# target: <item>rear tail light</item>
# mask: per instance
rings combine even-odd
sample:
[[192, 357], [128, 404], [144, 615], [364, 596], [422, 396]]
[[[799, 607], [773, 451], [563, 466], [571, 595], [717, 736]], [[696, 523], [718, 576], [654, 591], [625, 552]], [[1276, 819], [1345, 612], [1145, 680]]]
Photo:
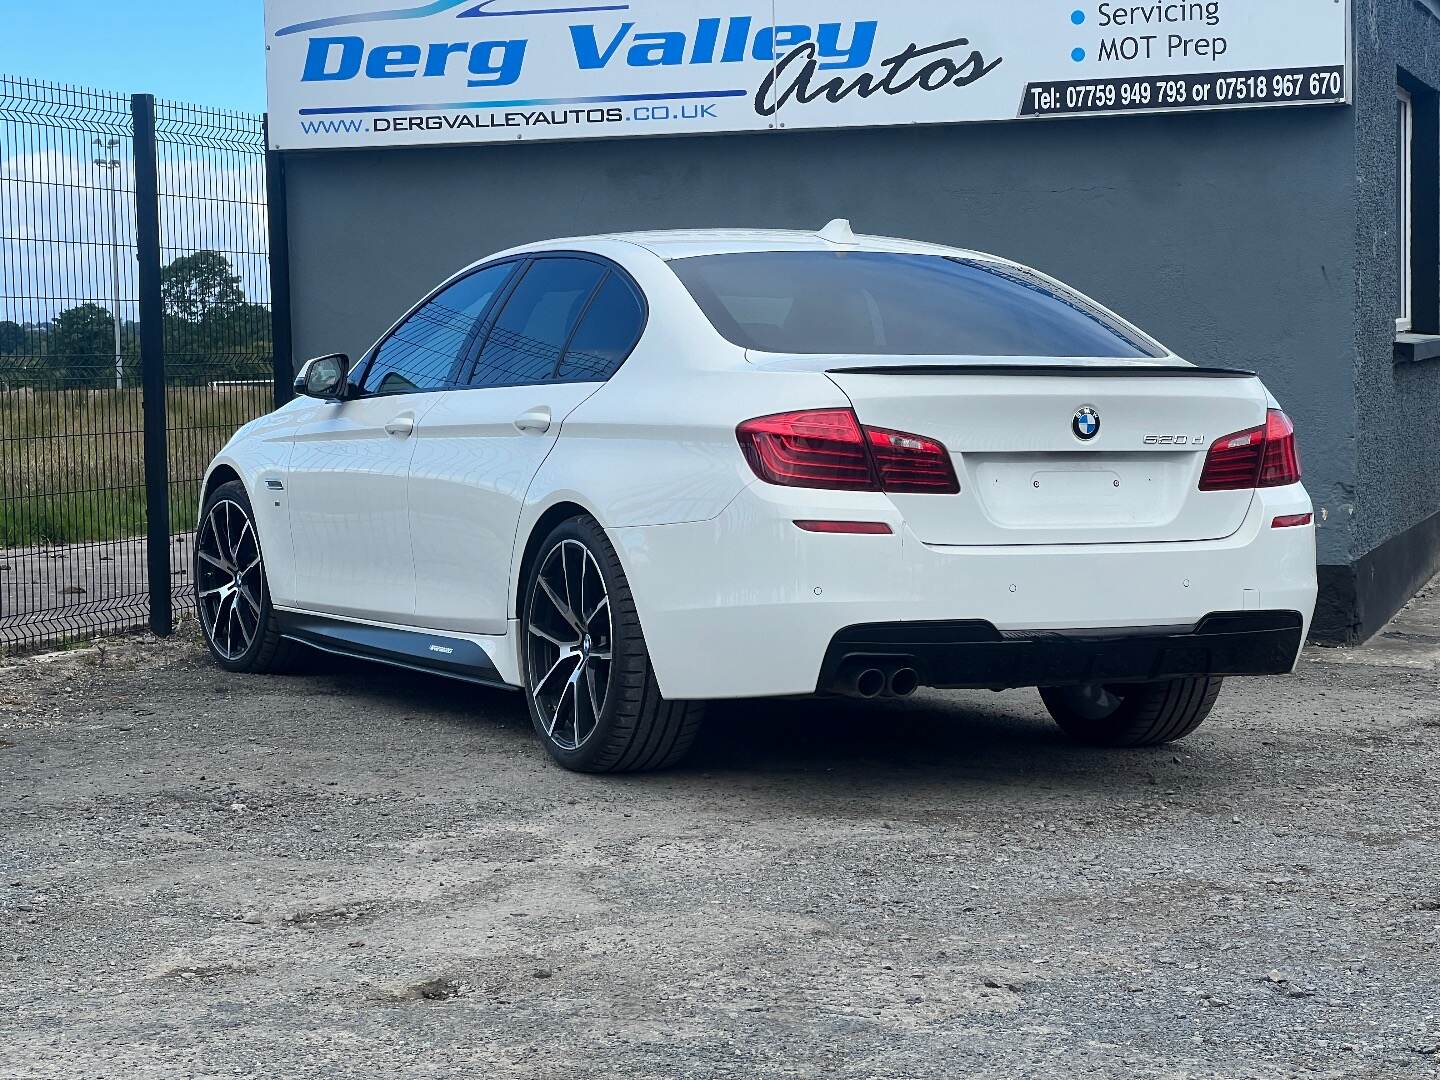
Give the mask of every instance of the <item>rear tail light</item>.
[[1281, 410], [1270, 409], [1265, 425], [1226, 436], [1213, 444], [1209, 452], [1200, 482], [1200, 491], [1245, 490], [1293, 485], [1302, 479], [1293, 423]]
[[787, 413], [750, 420], [739, 426], [738, 434], [741, 446], [752, 469], [763, 480], [783, 486], [841, 490], [879, 490], [858, 421], [851, 410], [838, 409]]
[[866, 427], [865, 431], [882, 489], [892, 493], [939, 494], [956, 494], [960, 488], [949, 453], [944, 446], [934, 440], [902, 432]]
[[861, 426], [852, 409], [828, 409], [785, 413], [750, 420], [738, 426], [737, 435], [747, 461], [760, 480], [782, 486], [836, 490], [942, 494], [958, 494], [960, 486], [948, 451], [937, 441], [908, 433]]
[[1294, 427], [1287, 415], [1279, 410], [1270, 410], [1267, 417], [1266, 449], [1258, 486], [1262, 488], [1286, 486], [1300, 482], [1302, 474]]

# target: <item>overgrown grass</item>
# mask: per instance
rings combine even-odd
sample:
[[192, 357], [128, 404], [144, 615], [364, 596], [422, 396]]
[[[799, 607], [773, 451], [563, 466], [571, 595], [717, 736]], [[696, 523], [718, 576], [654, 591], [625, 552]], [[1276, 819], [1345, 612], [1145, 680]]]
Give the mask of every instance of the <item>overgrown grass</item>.
[[[143, 535], [146, 530], [143, 437], [143, 402], [140, 390], [22, 390], [0, 392], [0, 548], [122, 539]], [[167, 395], [170, 476], [171, 532], [192, 528], [205, 467], [237, 428], [270, 408], [268, 387], [205, 387], [170, 388]]]

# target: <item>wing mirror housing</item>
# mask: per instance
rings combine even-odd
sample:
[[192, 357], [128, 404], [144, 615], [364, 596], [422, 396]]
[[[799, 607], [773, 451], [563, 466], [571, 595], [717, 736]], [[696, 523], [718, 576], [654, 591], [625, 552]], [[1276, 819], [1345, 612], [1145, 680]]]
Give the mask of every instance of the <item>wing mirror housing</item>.
[[295, 393], [302, 396], [329, 401], [343, 400], [347, 395], [351, 362], [347, 354], [332, 354], [310, 359], [301, 367], [294, 384]]

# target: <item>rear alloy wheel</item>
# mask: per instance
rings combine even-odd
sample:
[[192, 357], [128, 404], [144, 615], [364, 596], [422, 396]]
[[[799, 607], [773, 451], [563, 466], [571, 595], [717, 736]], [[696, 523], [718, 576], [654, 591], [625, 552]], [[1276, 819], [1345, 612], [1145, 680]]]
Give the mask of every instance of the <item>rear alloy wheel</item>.
[[1156, 746], [1182, 739], [1192, 733], [1210, 715], [1225, 680], [1218, 677], [1191, 677], [1155, 683], [1100, 685], [1040, 689], [1043, 700], [1052, 717], [1071, 738], [1092, 745], [1120, 748], [1134, 748]]
[[702, 709], [699, 704], [667, 701], [660, 695], [628, 583], [609, 539], [594, 520], [584, 516], [560, 524], [544, 542], [529, 574], [522, 609], [524, 680], [533, 725], [556, 762], [571, 770], [590, 773], [643, 771], [670, 767], [686, 754], [698, 733]]
[[273, 672], [288, 667], [296, 646], [281, 638], [272, 608], [261, 548], [249, 497], [241, 483], [233, 482], [219, 486], [205, 502], [195, 542], [194, 580], [199, 621], [212, 656], [227, 670], [251, 673]]

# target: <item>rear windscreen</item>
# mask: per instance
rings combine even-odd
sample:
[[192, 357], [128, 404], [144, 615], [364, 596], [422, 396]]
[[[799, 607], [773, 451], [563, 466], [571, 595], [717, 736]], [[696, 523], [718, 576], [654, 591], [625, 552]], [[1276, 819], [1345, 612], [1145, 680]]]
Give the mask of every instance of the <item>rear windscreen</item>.
[[1081, 296], [1021, 268], [976, 259], [887, 253], [814, 251], [723, 254], [674, 260], [670, 265], [719, 332], [732, 343], [751, 350], [786, 354], [925, 355], [1127, 358], [1161, 357], [1151, 344]]

